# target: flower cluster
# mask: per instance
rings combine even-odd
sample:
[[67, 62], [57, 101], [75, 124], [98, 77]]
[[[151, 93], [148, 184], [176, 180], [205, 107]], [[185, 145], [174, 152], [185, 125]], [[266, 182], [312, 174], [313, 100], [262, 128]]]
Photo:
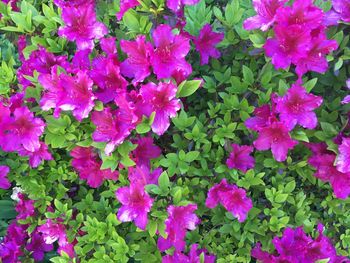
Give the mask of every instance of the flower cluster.
[[339, 44], [334, 40], [328, 40], [326, 34], [325, 14], [321, 9], [315, 6], [311, 0], [297, 0], [290, 6], [285, 6], [286, 0], [258, 0], [253, 2], [257, 15], [245, 21], [244, 25], [245, 29], [250, 30], [260, 28], [265, 31], [273, 25], [274, 37], [267, 40], [264, 47], [267, 56], [271, 57], [273, 65], [278, 69], [286, 69], [292, 64], [296, 66], [296, 72], [300, 80], [307, 71], [314, 71], [319, 73], [323, 73], [328, 69], [328, 64], [325, 56], [337, 48]]
[[289, 228], [285, 229], [281, 238], [275, 237], [272, 242], [277, 252], [276, 254], [270, 254], [262, 250], [260, 244], [258, 243], [251, 253], [254, 258], [263, 263], [286, 262], [296, 262], [311, 263], [326, 260], [331, 263], [349, 262], [349, 260], [344, 257], [337, 255], [335, 247], [332, 244], [330, 239], [323, 234], [323, 227], [320, 223], [318, 226], [318, 234], [317, 238], [313, 239], [305, 233], [302, 227], [299, 227], [295, 229]]
[[294, 84], [283, 97], [280, 97], [273, 95], [272, 102], [272, 107], [265, 105], [255, 109], [255, 117], [250, 118], [245, 121], [245, 125], [250, 129], [258, 132], [258, 138], [255, 140], [254, 145], [257, 150], [266, 150], [271, 149], [274, 158], [278, 161], [282, 161], [286, 160], [289, 149], [293, 149], [297, 142], [291, 138], [290, 131], [294, 129], [297, 124], [308, 129], [314, 129], [317, 125], [317, 119], [316, 115], [313, 111], [322, 104], [322, 98], [306, 92], [305, 88], [297, 84]]
[[233, 216], [237, 218], [239, 222], [243, 222], [246, 220], [249, 210], [253, 207], [252, 200], [248, 198], [244, 189], [239, 188], [235, 185], [228, 184], [226, 179], [222, 179], [220, 183], [215, 185], [209, 190], [205, 205], [209, 208], [214, 208], [220, 203], [227, 211], [231, 212]]

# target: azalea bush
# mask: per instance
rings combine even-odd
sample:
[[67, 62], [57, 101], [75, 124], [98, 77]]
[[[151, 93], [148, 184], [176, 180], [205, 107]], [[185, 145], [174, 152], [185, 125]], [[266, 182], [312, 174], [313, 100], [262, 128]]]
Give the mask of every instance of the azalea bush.
[[0, 9], [0, 263], [31, 262], [116, 262], [213, 263], [240, 262], [341, 263], [350, 262], [350, 97], [349, 93], [350, 51], [349, 45], [350, 0], [229, 0], [95, 0], [1, 0]]

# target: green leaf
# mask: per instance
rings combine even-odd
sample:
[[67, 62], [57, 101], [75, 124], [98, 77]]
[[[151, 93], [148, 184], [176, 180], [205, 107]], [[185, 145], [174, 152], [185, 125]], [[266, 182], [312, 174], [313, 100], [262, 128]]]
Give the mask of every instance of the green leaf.
[[163, 190], [167, 190], [169, 187], [170, 183], [169, 178], [167, 172], [163, 172], [158, 179], [158, 183], [160, 188]]
[[254, 75], [251, 69], [244, 65], [243, 66], [243, 80], [247, 83], [251, 85], [254, 83]]
[[0, 200], [0, 211], [1, 211], [0, 215], [0, 219], [11, 219], [15, 218], [17, 213], [16, 212], [14, 206], [14, 202], [10, 200]]
[[187, 97], [191, 95], [199, 88], [202, 81], [200, 80], [196, 80], [188, 81], [184, 80], [178, 87], [177, 96], [179, 98], [183, 97]]

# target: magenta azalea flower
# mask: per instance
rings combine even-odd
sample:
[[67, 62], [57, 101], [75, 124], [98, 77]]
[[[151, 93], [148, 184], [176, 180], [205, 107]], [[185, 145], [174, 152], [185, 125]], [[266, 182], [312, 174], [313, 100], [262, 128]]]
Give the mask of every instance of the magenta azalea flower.
[[26, 250], [32, 252], [32, 256], [35, 261], [40, 261], [44, 259], [44, 252], [47, 252], [53, 250], [53, 245], [51, 244], [46, 244], [41, 234], [37, 233], [33, 233], [31, 236], [30, 242], [26, 245]]
[[104, 108], [103, 111], [97, 111], [93, 112], [91, 117], [92, 121], [96, 127], [96, 129], [92, 136], [95, 142], [107, 142], [105, 153], [108, 155], [113, 152], [116, 146], [120, 145], [130, 134], [132, 130], [136, 127], [136, 122], [138, 119], [134, 112], [134, 107], [131, 103], [127, 102], [125, 98], [121, 98], [119, 102], [119, 109], [113, 110], [108, 107]]
[[250, 156], [250, 155], [253, 151], [253, 147], [251, 146], [245, 146], [247, 145], [240, 146], [236, 144], [232, 144], [232, 152], [231, 152], [229, 157], [226, 162], [227, 166], [231, 169], [237, 169], [243, 172], [245, 172], [250, 169], [254, 167], [255, 163], [254, 157]]
[[175, 12], [179, 12], [182, 9], [183, 5], [196, 5], [201, 0], [167, 0], [167, 7], [171, 10]]
[[306, 235], [301, 226], [295, 229], [287, 228], [285, 229], [281, 238], [275, 237], [272, 242], [276, 249], [278, 254], [269, 254], [268, 252], [262, 251], [260, 243], [258, 243], [251, 253], [252, 257], [256, 258], [260, 262], [266, 263], [281, 262], [295, 262], [312, 263], [326, 259], [332, 263], [347, 262], [345, 257], [337, 256], [335, 247], [332, 244], [329, 238], [323, 235], [323, 226], [319, 223], [318, 230], [319, 233], [317, 238], [313, 240], [310, 236]]
[[220, 183], [215, 185], [209, 190], [208, 195], [206, 201], [206, 206], [209, 208], [214, 208], [220, 203], [227, 211], [231, 212], [233, 216], [237, 218], [239, 222], [244, 222], [246, 219], [249, 211], [252, 207], [252, 201], [246, 195], [246, 190], [239, 188], [235, 185], [231, 185], [227, 183], [226, 179], [223, 179]]
[[253, 0], [253, 4], [254, 8], [257, 13], [257, 15], [253, 17], [251, 17], [245, 20], [243, 25], [244, 29], [248, 30], [252, 30], [260, 28], [263, 32], [264, 31], [268, 30], [271, 25], [275, 22], [276, 13], [279, 8], [284, 6], [284, 4], [289, 0]]
[[94, 49], [94, 39], [100, 39], [108, 33], [108, 29], [103, 23], [96, 21], [96, 16], [93, 4], [85, 4], [77, 7], [73, 6], [69, 6], [62, 9], [62, 19], [66, 26], [59, 28], [58, 35], [66, 37], [70, 41], [75, 41], [79, 50], [88, 49]]
[[152, 33], [153, 39], [156, 49], [151, 55], [151, 63], [153, 67], [154, 72], [157, 76], [158, 79], [165, 78], [170, 78], [178, 69], [187, 68], [191, 68], [191, 65], [184, 59], [190, 50], [190, 46], [189, 39], [180, 34], [181, 35], [174, 35], [172, 32], [172, 28], [168, 25], [162, 24], [157, 27]]
[[174, 246], [176, 251], [183, 251], [185, 247], [185, 241], [184, 241], [187, 230], [195, 230], [196, 226], [200, 221], [194, 212], [197, 208], [197, 205], [193, 204], [190, 204], [186, 206], [169, 206], [167, 210], [168, 212], [168, 217], [165, 222], [166, 227], [165, 231], [167, 234], [167, 238], [159, 237], [158, 242], [158, 248], [162, 251], [166, 250], [173, 246]]
[[293, 84], [284, 97], [276, 99], [276, 110], [279, 114], [281, 121], [285, 123], [289, 130], [291, 130], [298, 124], [305, 128], [310, 129], [316, 128], [317, 124], [317, 116], [313, 111], [321, 105], [324, 100], [320, 97], [312, 94], [308, 94], [304, 87], [297, 85], [298, 84]]
[[54, 116], [58, 117], [61, 109], [65, 111], [71, 110], [73, 111], [73, 115], [78, 121], [82, 121], [82, 119], [87, 118], [94, 105], [95, 98], [92, 91], [93, 81], [88, 76], [86, 72], [79, 70], [75, 76], [64, 75], [63, 73], [58, 76], [56, 73], [57, 68], [54, 68], [52, 74], [40, 75], [39, 80], [45, 91], [40, 102], [41, 108], [45, 111], [54, 108]]
[[118, 13], [116, 15], [117, 19], [120, 20], [122, 19], [124, 15], [128, 10], [140, 5], [139, 1], [137, 0], [120, 0], [120, 9]]
[[224, 33], [217, 33], [212, 31], [212, 28], [210, 24], [205, 24], [207, 25], [204, 25], [202, 29], [201, 29], [198, 37], [194, 38], [193, 42], [195, 46], [197, 51], [200, 53], [201, 59], [201, 65], [209, 64], [208, 63], [209, 61], [209, 57], [218, 58], [221, 56], [220, 52], [216, 49], [216, 45], [222, 41], [224, 37]]
[[13, 117], [10, 119], [4, 116], [7, 122], [7, 125], [3, 126], [3, 136], [0, 136], [0, 144], [4, 151], [18, 151], [23, 147], [26, 151], [33, 152], [39, 150], [41, 145], [39, 139], [39, 137], [44, 133], [45, 123], [39, 118], [35, 118], [33, 113], [26, 107], [20, 107], [15, 109], [13, 113]]
[[11, 186], [11, 184], [7, 178], [7, 176], [10, 170], [8, 166], [0, 165], [0, 188], [3, 189], [9, 189]]
[[128, 176], [129, 180], [132, 184], [135, 183], [142, 185], [153, 184], [157, 185], [158, 183], [158, 179], [162, 172], [162, 169], [160, 168], [155, 169], [151, 174], [150, 169], [148, 166], [140, 165], [142, 166], [130, 167], [128, 170]]
[[79, 175], [80, 179], [85, 180], [90, 187], [96, 188], [100, 186], [104, 180], [112, 179], [110, 180], [117, 180], [119, 176], [117, 171], [112, 172], [110, 169], [101, 170], [102, 161], [98, 157], [97, 153], [93, 152], [93, 147], [83, 147], [77, 146], [70, 153], [73, 158], [72, 165], [77, 171]]
[[135, 140], [133, 140], [133, 143], [137, 145], [136, 149], [132, 151], [132, 158], [135, 162], [137, 165], [150, 167], [150, 160], [157, 158], [161, 155], [161, 150], [158, 146], [154, 145], [153, 138], [151, 137], [140, 137]]
[[345, 22], [350, 22], [350, 0], [332, 0], [333, 8], [338, 14], [339, 12], [340, 18], [341, 20]]
[[276, 18], [277, 23], [285, 26], [292, 25], [299, 25], [305, 27], [309, 29], [313, 29], [318, 27], [322, 24], [324, 17], [323, 11], [319, 8], [314, 5], [312, 0], [295, 0], [292, 6], [288, 6], [279, 9], [277, 13]]
[[333, 189], [334, 193], [336, 197], [342, 199], [346, 199], [350, 194], [350, 173], [343, 173], [337, 170], [334, 164], [336, 160], [336, 156], [334, 153], [327, 150], [327, 146], [323, 144], [310, 144], [306, 145], [312, 150], [313, 154], [308, 161], [310, 165], [316, 168], [316, 172], [314, 175], [318, 178], [325, 182], [329, 182]]
[[31, 152], [24, 149], [24, 148], [19, 150], [18, 152], [20, 156], [28, 156], [29, 158], [29, 163], [32, 168], [36, 168], [37, 167], [41, 164], [43, 160], [53, 160], [53, 158], [51, 154], [48, 150], [48, 147], [44, 142], [40, 142], [40, 148], [34, 152]]
[[19, 200], [19, 201], [16, 206], [15, 209], [18, 214], [17, 215], [16, 219], [19, 220], [19, 219], [24, 220], [34, 215], [35, 214], [35, 210], [34, 205], [35, 201], [30, 199], [27, 199], [24, 194], [20, 193], [18, 194]]
[[150, 66], [151, 67], [150, 57], [153, 52], [153, 48], [151, 44], [147, 42], [145, 36], [138, 36], [135, 41], [121, 40], [120, 44], [122, 51], [128, 55], [127, 59], [121, 63], [121, 70], [122, 74], [128, 77], [133, 79], [132, 83], [135, 85], [142, 81], [151, 74]]
[[204, 256], [204, 263], [214, 263], [215, 261], [215, 256], [211, 254], [207, 254], [207, 250], [203, 249], [198, 250], [198, 244], [193, 244], [191, 247], [190, 251], [188, 256], [179, 251], [175, 251], [173, 255], [167, 255], [162, 258], [162, 263], [197, 263], [201, 262], [200, 259], [200, 255], [203, 254]]
[[338, 48], [338, 43], [334, 40], [327, 40], [326, 34], [324, 32], [320, 32], [317, 36], [311, 38], [310, 47], [306, 57], [299, 60], [296, 65], [296, 71], [299, 77], [299, 78], [308, 71], [312, 71], [320, 73], [325, 73], [328, 68], [328, 64], [327, 60], [325, 56], [334, 50]]
[[260, 130], [258, 137], [254, 142], [254, 146], [256, 149], [261, 151], [271, 149], [273, 156], [275, 160], [281, 162], [287, 160], [288, 149], [293, 149], [298, 142], [290, 138], [289, 130], [284, 122], [273, 121], [270, 125]]
[[264, 46], [265, 51], [267, 56], [272, 57], [272, 63], [278, 70], [279, 68], [286, 69], [291, 63], [295, 63], [301, 59], [307, 56], [309, 50], [310, 34], [310, 30], [304, 26], [298, 25], [293, 25], [287, 26], [281, 25], [277, 25], [274, 27], [275, 37], [267, 40]]
[[93, 68], [90, 72], [90, 76], [99, 88], [95, 93], [98, 99], [102, 101], [103, 103], [107, 103], [112, 101], [118, 96], [125, 93], [128, 83], [121, 75], [119, 66], [114, 63], [113, 59], [103, 58], [96, 58], [93, 63]]
[[144, 101], [152, 106], [152, 111], [156, 113], [154, 120], [152, 124], [152, 131], [159, 135], [163, 135], [170, 125], [169, 118], [175, 117], [177, 111], [181, 108], [180, 104], [180, 100], [175, 98], [176, 97], [177, 87], [170, 82], [168, 83], [159, 83], [158, 86], [153, 83], [149, 83], [145, 85], [140, 89], [140, 93]]
[[148, 220], [147, 215], [150, 211], [153, 203], [153, 199], [146, 193], [144, 189], [144, 185], [132, 183], [129, 187], [123, 187], [119, 188], [116, 192], [116, 197], [122, 205], [118, 211], [117, 218], [122, 222], [129, 222], [134, 221], [136, 226], [141, 229], [145, 230]]
[[350, 138], [343, 138], [342, 141], [341, 145], [339, 147], [339, 154], [336, 161], [337, 170], [343, 173], [350, 173]]
[[259, 131], [264, 128], [268, 126], [270, 121], [270, 118], [273, 116], [269, 105], [263, 105], [263, 106], [255, 108], [254, 113], [254, 117], [248, 118], [245, 122], [245, 126], [249, 129], [256, 131]]

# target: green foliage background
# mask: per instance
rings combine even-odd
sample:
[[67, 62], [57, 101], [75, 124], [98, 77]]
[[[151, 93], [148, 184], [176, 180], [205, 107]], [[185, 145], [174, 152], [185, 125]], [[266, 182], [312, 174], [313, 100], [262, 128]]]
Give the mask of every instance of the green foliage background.
[[[306, 163], [310, 153], [301, 142], [326, 141], [330, 149], [337, 151], [332, 139], [347, 126], [349, 106], [341, 106], [340, 101], [348, 93], [344, 87], [349, 71], [349, 25], [342, 24], [329, 30], [329, 38], [336, 39], [341, 48], [328, 57], [331, 66], [325, 75], [310, 73], [304, 77], [305, 88], [324, 98], [324, 103], [317, 113], [320, 124], [316, 130], [296, 129], [291, 137], [301, 141], [284, 163], [277, 163], [269, 152], [255, 152], [256, 167], [244, 174], [235, 170], [229, 170], [225, 164], [232, 143], [251, 144], [256, 135], [246, 129], [243, 123], [252, 113], [255, 107], [269, 102], [272, 91], [282, 96], [296, 79], [293, 69], [288, 72], [275, 70], [261, 48], [269, 33], [243, 31], [242, 24], [244, 19], [254, 14], [250, 0], [202, 0], [198, 5], [185, 7], [186, 26], [185, 30], [194, 35], [198, 35], [199, 30], [205, 23], [211, 23], [216, 31], [225, 32], [225, 40], [219, 45], [223, 56], [218, 60], [211, 60], [210, 65], [200, 66], [198, 53], [193, 50], [187, 58], [194, 68], [193, 77], [203, 78], [205, 82], [202, 87], [184, 100], [184, 107], [172, 121], [172, 126], [164, 136], [157, 138], [156, 143], [163, 149], [163, 156], [152, 163], [153, 167], [162, 166], [165, 171], [159, 181], [159, 187], [148, 187], [147, 190], [156, 200], [149, 216], [147, 231], [141, 232], [131, 223], [120, 223], [115, 215], [120, 205], [114, 195], [115, 189], [128, 184], [127, 169], [118, 168], [119, 162], [126, 167], [134, 165], [128, 154], [136, 146], [127, 140], [109, 157], [100, 152], [104, 168], [119, 169], [121, 176], [118, 182], [107, 181], [98, 189], [90, 189], [84, 181], [80, 181], [70, 164], [69, 151], [77, 145], [104, 148], [104, 144], [92, 142], [91, 137], [94, 127], [88, 119], [78, 123], [69, 113], [62, 113], [59, 119], [53, 118], [51, 112], [42, 112], [35, 101], [29, 107], [47, 122], [44, 140], [49, 146], [55, 160], [46, 162], [37, 169], [30, 169], [26, 160], [15, 154], [0, 153], [0, 163], [11, 167], [9, 178], [22, 188], [36, 203], [38, 216], [21, 223], [31, 223], [31, 231], [46, 218], [63, 217], [69, 228], [68, 235], [71, 241], [77, 236], [78, 228], [86, 234], [77, 238], [76, 253], [81, 262], [161, 262], [161, 255], [156, 247], [157, 233], [164, 235], [164, 221], [167, 216], [166, 209], [169, 204], [182, 205], [192, 202], [198, 204], [197, 214], [202, 220], [201, 224], [187, 235], [187, 244], [198, 243], [217, 256], [217, 262], [251, 262], [250, 251], [256, 242], [261, 242], [264, 249], [273, 250], [271, 240], [276, 235], [280, 235], [284, 228], [302, 226], [309, 234], [314, 234], [317, 223], [322, 222], [326, 228], [326, 235], [332, 239], [339, 254], [350, 256], [350, 199], [340, 200], [335, 198], [329, 185], [318, 180], [313, 176], [314, 170]], [[30, 44], [23, 53], [27, 56], [40, 45], [57, 54], [74, 55], [75, 45], [57, 36], [57, 28], [61, 25], [60, 12], [51, 1], [28, 1], [21, 1], [21, 12], [13, 12], [4, 4], [0, 2], [0, 11], [3, 15], [0, 25], [1, 66], [0, 71], [0, 94], [7, 96], [21, 88], [16, 85], [16, 70], [20, 66], [15, 41], [20, 34], [26, 34]], [[144, 0], [141, 7], [129, 11], [121, 22], [117, 22], [115, 15], [119, 7], [118, 1], [97, 1], [97, 17], [108, 26], [110, 34], [118, 39], [132, 39], [139, 34], [145, 34], [149, 39], [151, 30], [155, 24], [164, 22], [162, 16], [167, 13], [163, 0]], [[204, 204], [208, 189], [223, 178], [247, 189], [254, 205], [246, 221], [241, 224], [221, 207], [210, 210]], [[0, 236], [4, 235], [9, 222], [15, 215], [10, 197], [11, 191], [0, 190]], [[26, 95], [39, 101], [42, 88], [37, 82], [36, 76], [32, 80], [36, 86], [27, 90]], [[49, 253], [46, 259], [56, 263], [71, 262], [67, 257]], [[146, 119], [137, 129], [137, 133], [143, 134], [149, 131], [149, 123]], [[317, 0], [317, 4], [327, 11], [330, 7], [329, 1]], [[56, 213], [45, 212], [49, 204], [55, 204]], [[26, 255], [22, 262], [32, 262], [31, 255]], [[96, 104], [96, 110], [101, 109], [102, 105]], [[119, 51], [120, 59], [126, 56]], [[188, 88], [196, 83], [186, 83]], [[73, 213], [77, 218], [72, 220]]]

